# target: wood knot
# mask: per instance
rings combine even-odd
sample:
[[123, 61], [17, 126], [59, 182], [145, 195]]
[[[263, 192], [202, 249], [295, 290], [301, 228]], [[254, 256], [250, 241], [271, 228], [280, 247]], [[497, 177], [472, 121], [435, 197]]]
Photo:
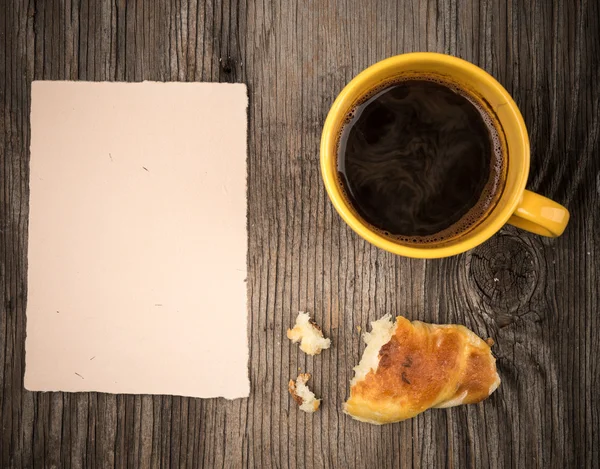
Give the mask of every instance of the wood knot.
[[473, 289], [483, 302], [494, 309], [499, 313], [515, 313], [521, 306], [530, 301], [538, 283], [539, 265], [537, 257], [533, 250], [520, 238], [509, 235], [500, 235], [492, 238], [482, 245], [473, 250], [468, 257], [467, 264], [467, 272]]
[[232, 61], [231, 57], [226, 57], [228, 58], [221, 59], [221, 69], [224, 74], [228, 75], [232, 73], [233, 72], [234, 64], [233, 59]]

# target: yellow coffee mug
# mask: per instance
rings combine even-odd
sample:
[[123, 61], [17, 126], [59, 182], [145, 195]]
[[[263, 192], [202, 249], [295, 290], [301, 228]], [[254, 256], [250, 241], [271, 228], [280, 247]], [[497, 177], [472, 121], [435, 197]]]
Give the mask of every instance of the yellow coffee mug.
[[[345, 222], [359, 235], [374, 245], [396, 254], [418, 258], [440, 258], [458, 254], [475, 247], [490, 238], [506, 223], [543, 236], [556, 237], [562, 234], [569, 220], [569, 213], [566, 208], [547, 198], [525, 189], [530, 165], [530, 152], [528, 135], [522, 115], [510, 95], [493, 77], [477, 66], [456, 57], [434, 53], [411, 53], [392, 57], [377, 63], [357, 75], [342, 91], [336, 99], [326, 119], [322, 135], [320, 152], [322, 177], [329, 196], [335, 208]], [[448, 239], [432, 244], [418, 244], [401, 241], [374, 228], [363, 220], [346, 197], [338, 177], [337, 160], [338, 139], [347, 115], [374, 89], [407, 75], [437, 77], [464, 90], [480, 103], [493, 119], [502, 141], [505, 169], [503, 190], [497, 194], [496, 201], [480, 219], [468, 230]]]

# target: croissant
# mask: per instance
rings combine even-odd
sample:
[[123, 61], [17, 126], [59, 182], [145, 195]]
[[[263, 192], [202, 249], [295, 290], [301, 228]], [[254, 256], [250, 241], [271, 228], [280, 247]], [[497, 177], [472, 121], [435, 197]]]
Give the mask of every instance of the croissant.
[[496, 390], [500, 383], [490, 345], [464, 326], [458, 325], [433, 325], [398, 317], [394, 323], [389, 315], [371, 323], [373, 329], [363, 337], [367, 345], [359, 365], [354, 368], [355, 375], [351, 382], [350, 397], [344, 405], [344, 412], [358, 420], [374, 424], [382, 424], [396, 422], [411, 418], [430, 408], [443, 408], [480, 402]]

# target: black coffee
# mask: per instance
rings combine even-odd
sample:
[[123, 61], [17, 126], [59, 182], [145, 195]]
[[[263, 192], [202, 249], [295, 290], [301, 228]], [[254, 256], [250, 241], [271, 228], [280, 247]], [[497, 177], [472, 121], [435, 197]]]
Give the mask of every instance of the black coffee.
[[398, 82], [384, 89], [353, 110], [347, 117], [347, 123], [342, 131], [338, 149], [338, 172], [350, 202], [365, 221], [385, 233], [416, 242], [438, 241], [464, 231], [486, 212], [499, 189], [502, 165], [502, 158], [497, 131], [487, 115], [460, 91], [426, 79], [412, 79]]

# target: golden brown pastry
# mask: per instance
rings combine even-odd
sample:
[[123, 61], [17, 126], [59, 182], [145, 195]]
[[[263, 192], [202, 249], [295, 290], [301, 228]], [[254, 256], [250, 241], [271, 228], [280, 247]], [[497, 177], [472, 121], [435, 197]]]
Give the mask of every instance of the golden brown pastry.
[[350, 397], [344, 405], [344, 412], [361, 421], [376, 424], [392, 423], [411, 418], [430, 408], [441, 408], [480, 402], [491, 394], [501, 383], [496, 370], [495, 359], [488, 344], [463, 325], [440, 325], [428, 324], [399, 317], [393, 322], [389, 314], [377, 321], [372, 322], [372, 330], [363, 337], [367, 346], [360, 363], [354, 368], [355, 376], [351, 382]]

